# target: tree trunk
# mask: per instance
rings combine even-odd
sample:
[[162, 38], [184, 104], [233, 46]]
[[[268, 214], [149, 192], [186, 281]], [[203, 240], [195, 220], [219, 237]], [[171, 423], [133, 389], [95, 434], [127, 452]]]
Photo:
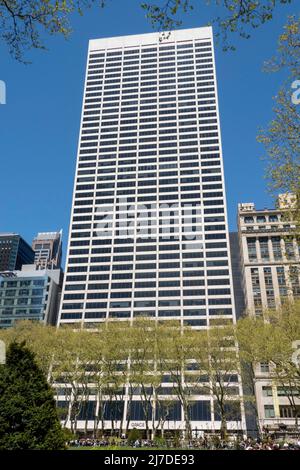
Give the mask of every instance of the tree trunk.
[[185, 430], [187, 439], [190, 443], [191, 437], [191, 429], [189, 415], [189, 409], [188, 405], [184, 399], [183, 404], [184, 417], [185, 425]]
[[221, 439], [224, 440], [226, 439], [227, 435], [227, 423], [226, 419], [223, 414], [223, 412], [222, 411], [221, 420], [221, 426], [220, 431]]

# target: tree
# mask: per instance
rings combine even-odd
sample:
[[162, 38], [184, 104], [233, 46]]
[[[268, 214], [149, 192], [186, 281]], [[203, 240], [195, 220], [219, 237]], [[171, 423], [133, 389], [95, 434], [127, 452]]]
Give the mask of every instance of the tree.
[[44, 375], [38, 366], [33, 353], [22, 343], [13, 342], [9, 345], [7, 353], [7, 361], [5, 365], [0, 366], [0, 450], [23, 450], [27, 449], [52, 450], [60, 450], [65, 448], [64, 435], [58, 419], [52, 390], [48, 384]]
[[[91, 7], [97, 0], [0, 0], [0, 33], [2, 41], [6, 43], [9, 49], [10, 54], [17, 60], [23, 61], [24, 53], [28, 50], [33, 48], [38, 49], [45, 49], [41, 36], [44, 31], [51, 35], [57, 34], [66, 37], [71, 33], [70, 18], [71, 14], [76, 11], [81, 15], [85, 8]], [[99, 0], [100, 5], [104, 7], [104, 0]]]
[[[105, 329], [102, 333], [104, 335], [102, 339], [105, 343], [104, 352], [104, 376], [106, 385], [103, 390], [104, 400], [104, 405], [107, 409], [107, 421], [110, 416], [111, 424], [111, 432], [113, 433], [118, 420], [120, 422], [119, 429], [119, 436], [120, 436], [124, 425], [123, 420], [123, 415], [126, 392], [126, 386], [128, 391], [128, 410], [132, 399], [132, 385], [130, 379], [129, 366], [128, 359], [130, 354], [131, 340], [131, 328], [128, 322], [107, 321], [105, 325]], [[128, 430], [129, 422], [127, 419], [126, 431]]]
[[295, 425], [298, 426], [299, 413], [300, 381], [300, 373], [299, 362], [297, 365], [293, 360], [293, 342], [299, 340], [300, 334], [300, 304], [299, 300], [295, 302], [288, 302], [284, 304], [276, 310], [268, 310], [264, 312], [264, 318], [245, 318], [238, 321], [237, 328], [237, 336], [239, 344], [241, 358], [249, 364], [252, 364], [254, 386], [256, 381], [255, 366], [260, 362], [268, 362], [270, 369], [270, 382], [283, 391], [288, 400], [295, 417]]
[[281, 6], [292, 3], [294, 0], [193, 0], [163, 0], [165, 1], [152, 3], [147, 2], [142, 4], [153, 26], [163, 31], [169, 31], [181, 25], [183, 21], [179, 19], [179, 15], [192, 10], [195, 4], [201, 2], [203, 6], [209, 7], [215, 5], [222, 14], [213, 18], [211, 22], [216, 28], [217, 36], [223, 44], [223, 50], [234, 49], [229, 39], [231, 33], [238, 33], [241, 38], [249, 38], [251, 30], [255, 29], [273, 19], [274, 12]]
[[[30, 49], [45, 49], [43, 41], [43, 33], [68, 37], [71, 32], [71, 16], [75, 11], [82, 15], [84, 10], [97, 4], [101, 7], [106, 6], [107, 0], [0, 0], [0, 38], [8, 46], [10, 54], [19, 61], [24, 61], [24, 54]], [[218, 36], [222, 42], [225, 50], [229, 48], [234, 49], [228, 39], [231, 33], [237, 32], [241, 37], [249, 38], [251, 29], [254, 29], [273, 19], [273, 13], [281, 6], [292, 3], [294, 0], [157, 0], [153, 3], [141, 0], [141, 7], [146, 11], [146, 16], [151, 22], [153, 27], [161, 31], [169, 31], [181, 25], [183, 21], [177, 16], [191, 11], [197, 2], [203, 3], [203, 8], [211, 6], [213, 11], [216, 5], [222, 14], [214, 18], [210, 21], [215, 25]]]
[[271, 192], [277, 194], [278, 192], [289, 193], [293, 193], [296, 197], [296, 202], [292, 209], [285, 212], [285, 218], [296, 222], [296, 231], [299, 235], [300, 213], [300, 119], [299, 104], [297, 105], [292, 98], [294, 90], [292, 87], [293, 82], [300, 77], [300, 17], [290, 16], [282, 34], [280, 35], [278, 45], [277, 55], [265, 64], [265, 70], [274, 72], [285, 68], [289, 76], [283, 84], [275, 98], [274, 117], [266, 129], [261, 129], [258, 136], [258, 141], [264, 145], [266, 154], [267, 168], [266, 174]]
[[[241, 412], [241, 406], [239, 388], [239, 384], [236, 378], [240, 371], [240, 365], [234, 331], [234, 326], [211, 327], [206, 331], [202, 331], [198, 332], [198, 339], [193, 352], [193, 356], [197, 363], [199, 372], [197, 385], [200, 394], [206, 391], [213, 396], [215, 410], [215, 415], [220, 418], [221, 424], [220, 431], [221, 439], [225, 439], [227, 434], [227, 421], [240, 420]], [[206, 379], [201, 379], [201, 373], [204, 378]]]
[[300, 18], [295, 15], [291, 15], [287, 17], [287, 22], [283, 29], [282, 33], [279, 37], [278, 41], [277, 54], [264, 64], [265, 71], [274, 72], [278, 71], [284, 68], [287, 68], [291, 77], [298, 79], [299, 78], [300, 64], [300, 52], [299, 48], [300, 40]]
[[98, 406], [96, 407], [94, 419], [94, 437], [97, 437], [100, 422], [102, 423], [102, 433], [104, 428], [104, 414], [105, 410], [104, 391], [109, 382], [109, 376], [107, 373], [105, 353], [107, 343], [105, 333], [105, 324], [100, 324], [95, 332], [89, 331], [89, 338], [85, 345], [88, 360], [88, 364], [86, 364], [86, 374], [89, 375], [88, 381], [96, 398]]
[[155, 392], [162, 382], [162, 375], [160, 370], [157, 366], [157, 352], [156, 348], [157, 342], [157, 328], [155, 322], [146, 318], [137, 318], [131, 328], [132, 343], [130, 359], [130, 371], [131, 379], [137, 387], [138, 393], [134, 393], [140, 395], [142, 408], [145, 421], [146, 433], [147, 439], [150, 439], [149, 425], [149, 421], [152, 421], [153, 432], [154, 430], [154, 400]]
[[196, 340], [196, 332], [187, 327], [183, 328], [175, 321], [169, 321], [167, 326], [167, 322], [163, 325], [159, 326], [158, 341], [158, 359], [160, 363], [159, 368], [168, 374], [173, 385], [174, 395], [176, 395], [183, 409], [183, 419], [185, 422], [185, 432], [188, 440], [192, 439], [192, 433], [190, 421], [191, 389], [185, 382], [184, 378], [186, 369], [189, 363], [193, 358], [194, 349]]
[[57, 387], [63, 387], [64, 395], [69, 406], [69, 414], [65, 419], [70, 418], [71, 430], [73, 433], [77, 433], [77, 424], [79, 415], [84, 410], [89, 399], [90, 392], [89, 383], [89, 374], [86, 372], [90, 362], [90, 358], [87, 347], [90, 336], [90, 332], [83, 329], [76, 331], [65, 329], [58, 329], [56, 336], [56, 346], [49, 376], [49, 381]]
[[277, 387], [281, 389], [288, 400], [295, 419], [295, 425], [298, 430], [300, 414], [300, 366], [299, 362], [293, 361], [294, 342], [299, 340], [300, 336], [300, 303], [298, 299], [296, 302], [287, 302], [279, 309], [266, 312], [266, 317], [272, 329], [272, 335], [269, 341], [268, 347], [270, 359], [271, 373], [273, 381]]
[[38, 365], [47, 378], [49, 373], [55, 352], [57, 352], [57, 330], [55, 327], [38, 322], [26, 320], [16, 322], [13, 328], [4, 329], [0, 330], [0, 338], [4, 340], [7, 345], [14, 342], [25, 342], [27, 347], [33, 352]]
[[134, 428], [129, 432], [128, 439], [128, 443], [133, 444], [138, 440], [141, 438], [141, 433], [138, 429]]
[[260, 362], [268, 362], [269, 356], [267, 350], [267, 345], [269, 341], [269, 335], [272, 334], [269, 325], [266, 325], [262, 317], [247, 316], [238, 320], [236, 327], [236, 335], [239, 346], [239, 353], [241, 364], [243, 384], [244, 390], [247, 390], [248, 394], [246, 398], [247, 404], [250, 408], [250, 413], [255, 415], [256, 428], [260, 433], [260, 426], [258, 412], [256, 404], [255, 380], [256, 365]]

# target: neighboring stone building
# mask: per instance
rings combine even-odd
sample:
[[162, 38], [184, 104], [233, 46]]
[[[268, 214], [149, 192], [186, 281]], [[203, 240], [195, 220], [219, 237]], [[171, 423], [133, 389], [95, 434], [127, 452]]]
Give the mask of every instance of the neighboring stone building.
[[[262, 316], [265, 309], [279, 307], [283, 302], [300, 296], [299, 261], [299, 247], [295, 235], [295, 224], [287, 220], [287, 215], [291, 209], [293, 202], [293, 196], [279, 195], [277, 209], [266, 209], [260, 210], [256, 209], [254, 203], [244, 203], [238, 205], [238, 228], [243, 276], [244, 295], [246, 304], [246, 310], [249, 315]], [[255, 381], [256, 397], [260, 427], [279, 432], [295, 428], [295, 418], [287, 396], [285, 396], [283, 389], [277, 386], [271, 378], [272, 372], [268, 363], [261, 363], [255, 367]]]

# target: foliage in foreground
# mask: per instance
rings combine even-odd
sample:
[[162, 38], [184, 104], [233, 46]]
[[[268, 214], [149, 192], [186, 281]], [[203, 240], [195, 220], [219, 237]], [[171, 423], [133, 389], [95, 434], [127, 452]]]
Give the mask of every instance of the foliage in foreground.
[[266, 129], [261, 129], [258, 136], [258, 141], [262, 143], [265, 149], [266, 175], [271, 193], [276, 196], [279, 192], [284, 193], [291, 193], [296, 196], [295, 203], [290, 209], [285, 211], [285, 217], [287, 221], [294, 221], [296, 228], [296, 235], [300, 237], [300, 112], [300, 105], [298, 101], [300, 94], [300, 16], [293, 15], [288, 17], [288, 21], [279, 37], [276, 55], [269, 61], [265, 63], [265, 71], [272, 72], [283, 70], [287, 73], [287, 78], [283, 83], [274, 99], [273, 118]]
[[43, 450], [60, 450], [65, 448], [64, 434], [57, 415], [52, 389], [48, 384], [43, 373], [37, 365], [32, 352], [22, 344], [12, 342], [8, 347], [6, 364], [0, 366], [0, 450], [24, 450], [28, 449]]
[[[238, 375], [242, 375], [244, 388], [243, 401], [255, 405], [253, 380], [255, 364], [269, 362], [273, 384], [283, 389], [297, 420], [298, 416], [297, 398], [300, 394], [300, 367], [292, 360], [295, 341], [300, 340], [300, 301], [281, 305], [281, 309], [265, 311], [263, 318], [246, 317], [238, 321], [237, 325], [221, 325], [205, 330], [194, 330], [188, 327], [182, 329], [178, 322], [170, 321], [158, 322], [145, 318], [136, 319], [131, 326], [126, 322], [110, 321], [102, 323], [89, 330], [83, 329], [55, 328], [36, 323], [20, 322], [13, 328], [0, 331], [0, 336], [7, 344], [25, 341], [29, 349], [35, 353], [39, 366], [51, 385], [62, 390], [70, 412], [60, 418], [70, 421], [72, 433], [76, 433], [79, 416], [84, 414], [87, 401], [96, 399], [99, 404], [94, 420], [95, 436], [99, 437], [99, 429], [104, 429], [104, 422], [107, 418], [106, 406], [115, 407], [111, 420], [113, 430], [118, 414], [123, 415], [118, 407], [126, 397], [128, 413], [119, 426], [129, 434], [130, 408], [135, 396], [139, 395], [145, 418], [147, 437], [150, 433], [148, 427], [151, 420], [155, 439], [156, 431], [163, 429], [166, 421], [173, 412], [174, 402], [179, 402], [182, 407], [187, 434], [191, 434], [190, 423], [194, 394], [213, 396], [215, 412], [221, 422], [221, 434], [226, 435], [228, 421], [237, 420], [241, 410]], [[172, 391], [170, 396], [162, 392], [161, 384], [167, 375]], [[151, 411], [154, 399], [160, 416], [158, 422]]]

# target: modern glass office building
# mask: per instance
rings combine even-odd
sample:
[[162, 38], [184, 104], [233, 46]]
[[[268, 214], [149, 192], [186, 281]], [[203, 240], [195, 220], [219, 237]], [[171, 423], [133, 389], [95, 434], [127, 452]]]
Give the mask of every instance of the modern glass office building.
[[12, 233], [0, 233], [0, 271], [13, 270], [20, 270], [22, 266], [26, 264], [30, 264], [34, 262], [34, 253], [32, 249], [28, 243], [18, 234]]
[[[129, 320], [141, 315], [161, 320], [176, 319], [195, 328], [205, 328], [218, 322], [228, 323], [235, 321], [220, 130], [212, 29], [207, 27], [172, 32], [163, 36], [157, 33], [91, 40], [89, 46], [71, 220], [63, 296], [58, 325], [91, 327], [107, 319]], [[214, 421], [210, 406], [207, 401], [202, 421]]]
[[39, 321], [44, 323], [56, 325], [61, 292], [61, 285], [62, 275], [60, 270], [37, 270], [36, 265], [23, 265], [22, 270], [0, 272], [0, 328], [6, 328], [14, 326], [17, 321], [24, 320]]

